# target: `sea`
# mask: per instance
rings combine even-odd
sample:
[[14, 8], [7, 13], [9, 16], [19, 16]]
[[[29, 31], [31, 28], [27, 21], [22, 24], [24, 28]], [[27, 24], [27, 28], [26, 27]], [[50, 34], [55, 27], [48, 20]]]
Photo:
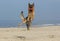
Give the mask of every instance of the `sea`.
[[[55, 25], [60, 26], [60, 20], [42, 20], [38, 21], [32, 21], [32, 26], [57, 26]], [[19, 20], [0, 20], [0, 27], [17, 27], [19, 24], [20, 23], [22, 22]], [[20, 25], [23, 26], [25, 26], [25, 24]]]

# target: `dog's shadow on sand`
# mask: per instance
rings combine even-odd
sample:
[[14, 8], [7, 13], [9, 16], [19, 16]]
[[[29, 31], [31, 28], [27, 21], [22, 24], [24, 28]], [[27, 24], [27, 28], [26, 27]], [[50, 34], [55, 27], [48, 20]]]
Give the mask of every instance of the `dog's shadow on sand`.
[[27, 39], [26, 38], [25, 36], [17, 36], [17, 38], [23, 39]]
[[24, 36], [14, 36], [18, 39], [20, 39], [24, 41], [26, 40], [26, 37]]

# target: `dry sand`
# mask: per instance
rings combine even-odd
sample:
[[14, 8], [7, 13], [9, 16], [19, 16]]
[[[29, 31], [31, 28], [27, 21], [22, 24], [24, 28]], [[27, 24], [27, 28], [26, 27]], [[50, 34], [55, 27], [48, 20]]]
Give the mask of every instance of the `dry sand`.
[[60, 26], [50, 26], [42, 27], [38, 27], [34, 26], [36, 27], [30, 28], [30, 31], [27, 31], [26, 28], [0, 28], [0, 41], [60, 41]]

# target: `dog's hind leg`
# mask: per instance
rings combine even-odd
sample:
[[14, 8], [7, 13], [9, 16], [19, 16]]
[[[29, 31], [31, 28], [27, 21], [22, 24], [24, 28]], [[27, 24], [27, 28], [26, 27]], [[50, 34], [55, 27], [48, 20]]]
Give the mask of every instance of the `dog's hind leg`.
[[29, 21], [26, 22], [27, 30], [30, 30], [31, 22]]

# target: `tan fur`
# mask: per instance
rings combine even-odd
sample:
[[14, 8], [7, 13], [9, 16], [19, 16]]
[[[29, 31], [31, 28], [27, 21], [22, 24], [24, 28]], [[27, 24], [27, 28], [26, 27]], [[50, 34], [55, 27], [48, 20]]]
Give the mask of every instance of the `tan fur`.
[[24, 19], [23, 11], [21, 11], [21, 15], [20, 16], [22, 20], [23, 23], [26, 23], [27, 29], [28, 31], [30, 26], [30, 25], [32, 21], [34, 18], [34, 3], [32, 4], [29, 3], [28, 6], [28, 16], [25, 18]]
[[[31, 18], [31, 22], [34, 18], [34, 3], [32, 4], [29, 3], [28, 5], [28, 17], [27, 15], [28, 19], [26, 20], [26, 18], [24, 18], [24, 16], [22, 12], [24, 11], [21, 11], [21, 15], [20, 16], [22, 20], [23, 23], [27, 22], [25, 21], [29, 21], [29, 18]], [[30, 12], [30, 8], [32, 11], [33, 12]], [[32, 8], [29, 7], [30, 5]]]
[[[28, 6], [28, 21], [30, 17], [31, 18], [31, 22], [34, 18], [34, 3], [32, 4], [29, 3]], [[32, 10], [31, 12], [29, 11]], [[31, 5], [31, 9], [30, 7]]]

